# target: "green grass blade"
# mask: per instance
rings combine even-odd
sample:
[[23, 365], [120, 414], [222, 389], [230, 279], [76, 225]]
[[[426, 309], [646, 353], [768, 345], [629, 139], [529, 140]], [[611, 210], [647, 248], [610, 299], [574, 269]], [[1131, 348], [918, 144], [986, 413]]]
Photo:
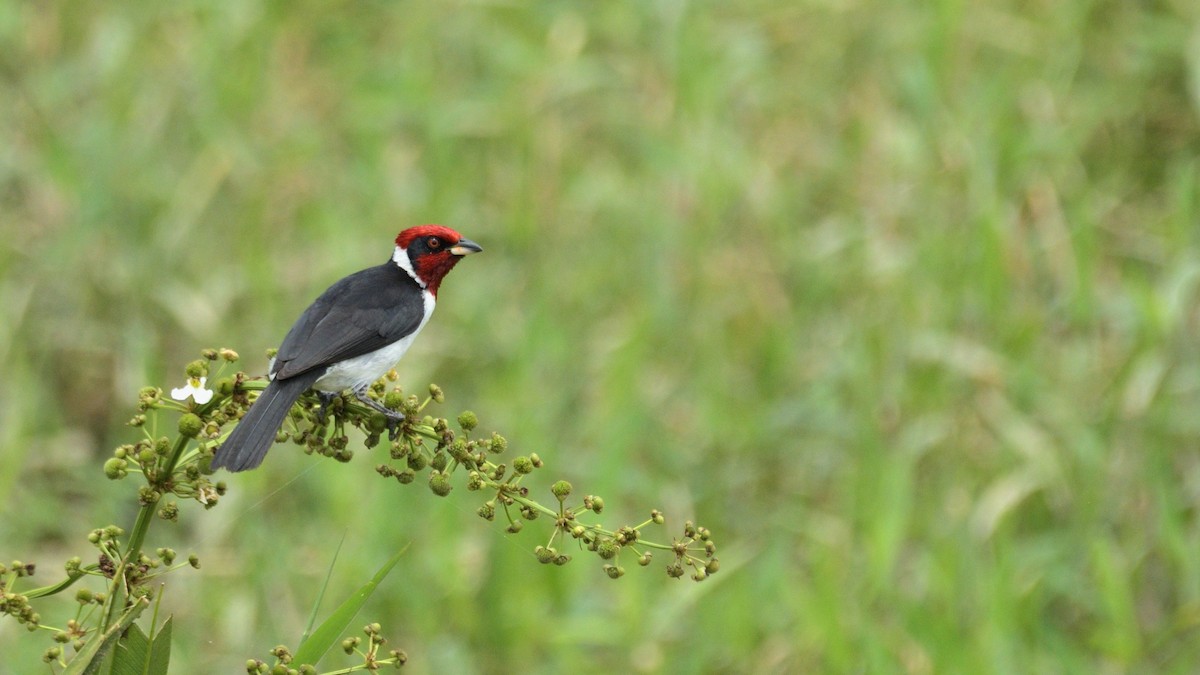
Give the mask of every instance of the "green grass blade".
[[303, 644], [308, 639], [312, 632], [320, 606], [332, 575], [341, 548], [344, 543], [346, 532], [344, 531], [331, 561], [323, 584], [314, 603], [306, 626], [299, 643]]
[[326, 652], [341, 638], [342, 634], [377, 587], [398, 562], [407, 549], [407, 544], [382, 566], [371, 579], [340, 605], [312, 634], [309, 638], [303, 641], [295, 653], [294, 662], [300, 664], [306, 663], [316, 665]]

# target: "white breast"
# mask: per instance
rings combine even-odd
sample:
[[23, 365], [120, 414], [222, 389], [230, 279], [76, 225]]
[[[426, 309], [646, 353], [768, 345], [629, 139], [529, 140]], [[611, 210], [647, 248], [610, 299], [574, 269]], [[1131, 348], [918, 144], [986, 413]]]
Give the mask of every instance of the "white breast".
[[381, 377], [401, 359], [431, 316], [436, 302], [433, 295], [426, 291], [422, 293], [424, 304], [424, 317], [414, 331], [397, 341], [372, 352], [349, 359], [329, 367], [325, 374], [314, 384], [314, 388], [324, 391], [337, 392], [369, 385]]

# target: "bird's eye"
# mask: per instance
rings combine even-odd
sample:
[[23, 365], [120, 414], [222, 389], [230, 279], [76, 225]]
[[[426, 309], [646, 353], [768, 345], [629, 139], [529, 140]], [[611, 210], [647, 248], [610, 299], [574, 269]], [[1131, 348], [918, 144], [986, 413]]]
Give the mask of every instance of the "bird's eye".
[[434, 250], [441, 248], [443, 242], [437, 237], [430, 237], [427, 241], [427, 245], [429, 249]]

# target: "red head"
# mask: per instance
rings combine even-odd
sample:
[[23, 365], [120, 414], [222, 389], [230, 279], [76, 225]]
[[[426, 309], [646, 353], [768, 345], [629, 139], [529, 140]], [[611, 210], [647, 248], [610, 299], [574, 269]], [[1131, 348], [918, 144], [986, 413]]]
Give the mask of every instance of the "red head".
[[436, 296], [438, 288], [443, 278], [457, 263], [463, 256], [482, 251], [481, 247], [450, 228], [438, 225], [423, 225], [407, 229], [399, 233], [395, 239], [396, 251], [392, 260], [419, 280], [431, 294]]

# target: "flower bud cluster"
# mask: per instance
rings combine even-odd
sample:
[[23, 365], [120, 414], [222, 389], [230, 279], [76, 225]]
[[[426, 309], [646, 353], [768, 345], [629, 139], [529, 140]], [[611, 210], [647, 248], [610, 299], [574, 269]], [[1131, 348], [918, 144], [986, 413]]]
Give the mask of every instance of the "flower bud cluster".
[[[140, 474], [135, 497], [143, 515], [157, 513], [162, 519], [177, 521], [181, 512], [176, 501], [165, 498], [171, 495], [196, 499], [209, 509], [226, 490], [224, 482], [213, 483], [207, 475], [215, 444], [224, 427], [241, 416], [250, 400], [239, 386], [246, 381], [244, 374], [216, 379], [215, 391], [206, 388], [210, 372], [237, 361], [237, 353], [229, 349], [206, 349], [184, 368], [185, 385], [165, 397], [163, 388], [147, 386], [138, 390], [135, 414], [129, 425], [145, 429], [143, 439], [117, 447], [103, 465], [105, 477], [114, 481]], [[36, 596], [58, 593], [79, 580], [93, 575], [107, 578], [110, 593], [119, 578], [122, 595], [130, 599], [150, 597], [154, 588], [146, 582], [157, 574], [176, 567], [177, 553], [169, 548], [146, 549], [141, 546], [150, 520], [140, 515], [134, 533], [126, 537], [126, 531], [114, 524], [88, 532], [87, 540], [99, 550], [96, 562], [85, 565], [82, 559], [74, 556], [65, 563], [67, 582], [37, 590]], [[35, 628], [39, 620], [24, 594], [12, 593], [4, 584], [33, 573], [33, 565], [5, 569], [0, 565], [0, 613], [12, 615], [21, 623]], [[104, 611], [88, 611], [53, 634], [56, 644], [73, 644], [78, 652]], [[80, 588], [75, 590], [75, 599], [80, 605], [104, 607], [109, 593]], [[45, 652], [47, 660], [61, 662], [66, 658], [58, 645]], [[171, 429], [176, 435], [154, 437], [149, 430]], [[156, 418], [161, 414], [174, 415], [166, 424]], [[186, 561], [197, 568], [200, 562], [193, 554]]]
[[671, 551], [676, 559], [667, 568], [671, 576], [687, 567], [694, 569], [693, 578], [699, 580], [716, 571], [714, 548], [705, 529], [688, 524], [683, 540], [668, 545], [644, 540], [643, 528], [666, 523], [665, 516], [657, 509], [650, 511], [650, 518], [638, 526], [625, 526], [611, 532], [600, 525], [580, 523], [581, 515], [599, 516], [605, 510], [605, 499], [589, 493], [575, 504], [568, 503], [575, 489], [565, 479], [554, 482], [550, 489], [558, 508], [544, 505], [533, 499], [523, 481], [544, 466], [538, 453], [516, 456], [509, 465], [495, 458], [507, 450], [508, 441], [496, 432], [476, 438], [471, 434], [479, 428], [478, 415], [466, 410], [455, 418], [460, 432], [456, 433], [446, 419], [429, 416], [414, 419], [430, 401], [441, 402], [445, 394], [437, 385], [430, 385], [430, 398], [418, 405], [414, 397], [401, 398], [397, 390], [384, 395], [385, 406], [404, 410], [406, 422], [391, 444], [390, 457], [396, 464], [380, 464], [375, 469], [381, 476], [395, 478], [402, 484], [413, 483], [416, 474], [429, 469], [428, 486], [435, 495], [446, 496], [452, 490], [454, 473], [463, 468], [467, 491], [486, 493], [486, 501], [476, 509], [480, 517], [491, 522], [502, 513], [508, 534], [520, 533], [527, 523], [545, 515], [555, 520], [549, 543], [535, 546], [534, 557], [543, 564], [566, 564], [572, 557], [560, 551], [555, 541], [575, 539], [581, 549], [595, 554], [604, 562], [603, 571], [614, 580], [625, 573], [617, 560], [628, 550], [641, 567], [652, 561], [651, 549]]
[[[302, 395], [276, 435], [277, 442], [291, 441], [305, 452], [348, 462], [354, 457], [347, 425], [363, 431], [367, 449], [380, 444], [386, 431], [389, 461], [378, 464], [375, 471], [402, 484], [416, 483], [419, 473], [433, 494], [447, 497], [453, 490], [456, 471], [465, 474], [466, 491], [480, 493], [484, 500], [476, 513], [489, 522], [501, 514], [508, 533], [517, 534], [530, 522], [549, 523], [550, 539], [532, 550], [540, 564], [564, 565], [572, 560], [569, 546], [599, 556], [604, 574], [614, 580], [626, 574], [620, 558], [634, 556], [640, 566], [650, 565], [653, 548], [673, 554], [666, 573], [676, 578], [688, 574], [698, 582], [719, 571], [716, 548], [708, 529], [686, 522], [682, 537], [667, 545], [646, 540], [644, 528], [665, 523], [665, 516], [655, 509], [644, 523], [609, 530], [596, 520], [605, 510], [605, 499], [589, 493], [580, 498], [569, 481], [555, 480], [548, 489], [554, 499], [547, 506], [533, 496], [526, 482], [545, 465], [536, 452], [501, 461], [509, 441], [497, 432], [480, 433], [478, 415], [465, 410], [452, 421], [424, 413], [429, 403], [444, 403], [445, 392], [432, 383], [424, 400], [395, 386], [396, 373], [392, 370], [368, 389], [369, 402], [346, 396]], [[108, 579], [108, 593], [78, 588], [74, 599], [89, 610], [53, 634], [56, 645], [43, 653], [48, 662], [64, 663], [63, 644], [73, 644], [77, 652], [97, 627], [88, 624], [105, 614], [99, 628], [111, 626], [109, 594], [117, 591], [126, 599], [148, 600], [160, 587], [147, 582], [161, 573], [183, 566], [173, 548], [148, 549], [143, 544], [146, 528], [154, 515], [175, 522], [182, 516], [177, 496], [212, 509], [226, 492], [225, 482], [212, 480], [211, 463], [221, 438], [246, 414], [255, 393], [267, 385], [242, 373], [221, 375], [239, 357], [230, 349], [207, 349], [185, 367], [185, 383], [165, 397], [163, 388], [146, 386], [139, 390], [132, 426], [143, 428], [144, 439], [117, 447], [102, 466], [106, 477], [116, 481], [138, 473], [137, 501], [141, 508], [132, 535], [113, 525], [91, 531], [86, 537], [99, 551], [97, 562], [86, 564], [78, 557], [66, 561], [67, 582], [30, 593], [33, 597], [56, 593], [89, 576]], [[0, 611], [34, 631], [41, 620], [26, 596], [14, 590], [14, 582], [34, 574], [36, 566], [17, 561], [0, 567]], [[379, 623], [366, 625], [361, 636], [346, 637], [341, 646], [347, 654], [360, 654], [364, 664], [347, 669], [375, 671], [382, 665], [402, 666], [408, 658], [400, 649], [383, 654]], [[246, 662], [247, 673], [316, 673], [310, 664], [293, 664], [293, 653], [284, 645], [271, 650], [274, 663], [254, 659]], [[199, 558], [189, 554], [186, 564], [199, 569]], [[155, 430], [170, 430], [176, 435], [154, 437]], [[175, 415], [165, 423], [156, 417], [163, 412]]]
[[[407, 654], [401, 649], [391, 649], [384, 656], [383, 649], [388, 640], [382, 635], [382, 626], [378, 623], [371, 623], [364, 626], [362, 630], [366, 637], [349, 636], [340, 641], [341, 651], [347, 655], [358, 654], [362, 660], [362, 664], [335, 671], [341, 673], [361, 670], [374, 673], [384, 666], [392, 666], [398, 669], [407, 663]], [[294, 652], [285, 645], [278, 645], [269, 652], [274, 661], [274, 665], [259, 659], [250, 659], [245, 662], [246, 672], [251, 675], [315, 675], [318, 671], [310, 664], [295, 664]]]
[[11, 616], [20, 624], [25, 626], [31, 631], [36, 630], [40, 624], [40, 616], [29, 603], [29, 598], [25, 595], [12, 591], [11, 586], [15, 585], [16, 580], [34, 575], [36, 570], [36, 564], [14, 560], [8, 565], [0, 564], [0, 614], [6, 614]]

